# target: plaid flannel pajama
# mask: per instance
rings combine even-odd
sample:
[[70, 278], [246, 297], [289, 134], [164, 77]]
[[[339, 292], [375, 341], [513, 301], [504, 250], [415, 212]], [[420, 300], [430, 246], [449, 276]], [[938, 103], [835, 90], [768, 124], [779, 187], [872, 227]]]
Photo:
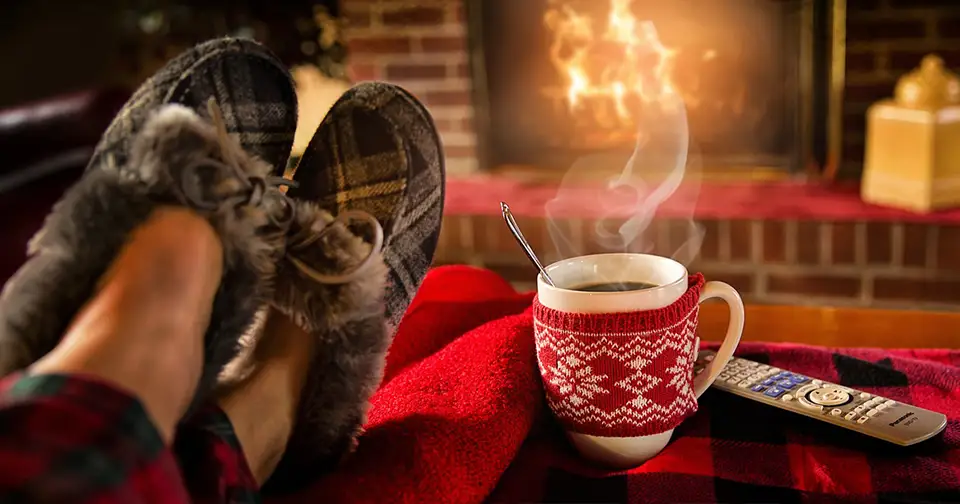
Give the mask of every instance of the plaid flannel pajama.
[[140, 402], [131, 396], [95, 379], [66, 375], [29, 375], [15, 374], [0, 380], [0, 501], [6, 504], [55, 502], [138, 503], [260, 503], [257, 487], [229, 421], [221, 410], [214, 407], [202, 410], [179, 428], [173, 450], [166, 446]]

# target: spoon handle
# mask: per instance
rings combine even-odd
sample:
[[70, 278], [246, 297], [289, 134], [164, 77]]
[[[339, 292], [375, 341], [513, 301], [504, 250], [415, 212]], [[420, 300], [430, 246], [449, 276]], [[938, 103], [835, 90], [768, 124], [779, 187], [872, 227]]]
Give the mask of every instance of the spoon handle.
[[546, 272], [543, 266], [522, 233], [512, 213], [509, 208], [505, 203], [501, 202], [501, 208], [504, 219], [511, 233], [527, 256], [540, 272], [546, 282], [551, 286], [555, 287], [554, 282]]

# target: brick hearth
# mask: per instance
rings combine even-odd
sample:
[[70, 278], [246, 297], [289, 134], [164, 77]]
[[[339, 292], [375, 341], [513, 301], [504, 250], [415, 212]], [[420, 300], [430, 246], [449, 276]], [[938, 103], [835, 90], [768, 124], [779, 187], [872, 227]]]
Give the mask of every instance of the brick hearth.
[[[758, 303], [835, 305], [895, 308], [958, 308], [960, 302], [960, 226], [886, 222], [844, 222], [777, 220], [702, 220], [706, 233], [699, 257], [689, 269], [702, 271], [711, 279], [726, 281], [738, 289], [747, 301]], [[493, 269], [522, 289], [534, 289], [535, 273], [498, 216], [454, 215], [445, 217], [437, 264], [465, 263]], [[552, 247], [543, 219], [522, 218], [517, 220], [535, 250], [549, 251]], [[681, 244], [671, 240], [671, 229], [680, 229], [675, 221], [662, 221], [657, 224], [657, 253], [669, 254]], [[545, 260], [553, 260], [547, 252]]]

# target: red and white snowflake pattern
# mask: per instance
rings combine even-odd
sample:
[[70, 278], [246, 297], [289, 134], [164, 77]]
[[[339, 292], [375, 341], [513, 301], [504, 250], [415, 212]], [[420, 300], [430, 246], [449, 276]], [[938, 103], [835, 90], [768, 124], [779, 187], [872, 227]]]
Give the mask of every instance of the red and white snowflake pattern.
[[611, 333], [594, 333], [572, 330], [554, 322], [554, 327], [535, 319], [534, 324], [538, 362], [550, 408], [568, 430], [596, 436], [631, 437], [660, 433], [674, 428], [698, 408], [693, 389], [693, 363], [698, 339], [696, 335], [698, 307], [694, 306], [683, 318], [667, 327], [635, 332]]

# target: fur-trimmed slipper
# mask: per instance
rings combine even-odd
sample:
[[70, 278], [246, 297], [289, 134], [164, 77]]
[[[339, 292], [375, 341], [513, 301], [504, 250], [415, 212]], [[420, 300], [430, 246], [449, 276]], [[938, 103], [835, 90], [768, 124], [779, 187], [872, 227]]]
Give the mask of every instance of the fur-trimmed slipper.
[[287, 68], [264, 46], [254, 41], [234, 38], [221, 38], [199, 44], [170, 61], [135, 91], [105, 132], [89, 164], [88, 169], [126, 167], [132, 141], [150, 116], [162, 105], [179, 104], [188, 107], [207, 119], [207, 102], [211, 97], [219, 104], [227, 131], [238, 141], [245, 151], [272, 166], [276, 175], [282, 175], [289, 157], [297, 124], [297, 101], [295, 87]]
[[[293, 435], [287, 446], [288, 457], [307, 472], [295, 475], [309, 477], [328, 470], [352, 449], [365, 417], [368, 399], [378, 386], [383, 375], [386, 354], [391, 339], [385, 316], [384, 303], [385, 285], [388, 271], [381, 254], [383, 230], [373, 218], [361, 212], [346, 212], [335, 218], [311, 202], [295, 201], [296, 215], [287, 245], [287, 256], [278, 266], [275, 307], [319, 341], [301, 397], [301, 405]], [[369, 243], [352, 231], [348, 223], [354, 216], [368, 222], [366, 235], [374, 237]]]
[[132, 142], [126, 164], [117, 169], [92, 169], [59, 200], [28, 248], [28, 260], [6, 284], [0, 296], [0, 375], [27, 367], [54, 348], [77, 313], [94, 293], [98, 282], [136, 227], [144, 223], [156, 208], [169, 205], [187, 207], [208, 220], [220, 238], [224, 253], [224, 270], [205, 338], [204, 369], [191, 410], [208, 396], [220, 371], [237, 354], [239, 338], [252, 322], [256, 310], [272, 299], [276, 260], [284, 253], [285, 237], [293, 215], [293, 208], [269, 178], [275, 167], [247, 154], [227, 133], [215, 102], [210, 102], [210, 116], [214, 118], [214, 125], [204, 120], [192, 110], [180, 105], [166, 105], [148, 118]]
[[[88, 166], [84, 179], [64, 197], [30, 247], [31, 259], [10, 282], [0, 303], [0, 374], [26, 367], [51, 349], [58, 342], [69, 313], [76, 310], [71, 302], [90, 293], [90, 286], [72, 281], [56, 286], [44, 271], [88, 277], [100, 269], [93, 262], [76, 272], [41, 263], [50, 255], [48, 243], [59, 240], [72, 247], [65, 250], [82, 266], [87, 260], [110, 261], [118, 248], [115, 241], [125, 239], [127, 231], [143, 220], [156, 204], [144, 195], [151, 193], [150, 185], [140, 180], [140, 188], [129, 185], [147, 172], [132, 159], [134, 140], [160, 108], [171, 103], [181, 105], [210, 120], [208, 105], [211, 96], [217, 104], [223, 126], [247, 153], [266, 162], [256, 170], [282, 174], [289, 155], [297, 122], [297, 105], [294, 84], [284, 65], [265, 47], [253, 41], [225, 38], [202, 43], [170, 61], [132, 95], [104, 134]], [[222, 284], [214, 317], [230, 312], [233, 319], [216, 332], [207, 334], [207, 365], [193, 407], [206, 395], [222, 363], [232, 358], [241, 332], [251, 323], [255, 309], [246, 297], [237, 306], [222, 293], [228, 288]], [[231, 274], [233, 281], [259, 289], [259, 280]], [[168, 116], [196, 122], [181, 111]], [[57, 298], [42, 299], [47, 289], [55, 289]], [[46, 309], [50, 314], [28, 311]]]
[[[432, 261], [440, 229], [445, 177], [441, 144], [430, 114], [411, 94], [396, 86], [383, 83], [362, 83], [347, 91], [331, 108], [302, 157], [294, 175], [297, 185], [286, 193], [296, 201], [313, 203], [338, 218], [365, 211], [381, 224], [383, 235], [383, 260], [387, 266], [385, 298], [380, 308], [383, 320], [374, 317], [374, 304], [382, 298], [372, 296], [377, 269], [371, 268], [354, 289], [370, 297], [358, 297], [346, 289], [320, 294], [326, 287], [302, 280], [294, 282], [281, 272], [278, 278], [278, 305], [303, 328], [328, 331], [319, 335], [321, 341], [301, 402], [301, 409], [284, 457], [264, 489], [267, 493], [290, 491], [333, 469], [355, 446], [366, 418], [370, 397], [380, 384], [391, 337]], [[305, 309], [295, 301], [331, 295], [337, 296], [336, 308], [325, 312]], [[359, 226], [350, 229], [372, 242], [370, 232]], [[341, 328], [333, 330], [316, 325], [329, 323], [333, 319]], [[291, 244], [288, 255], [297, 257], [296, 246]], [[342, 309], [351, 315], [344, 319]]]
[[438, 241], [444, 201], [445, 175], [442, 145], [431, 115], [413, 95], [396, 85], [378, 82], [365, 82], [354, 86], [338, 99], [320, 125], [298, 164], [293, 178], [298, 184], [286, 194], [296, 199], [314, 202], [335, 216], [347, 210], [360, 210], [373, 215], [384, 228], [384, 258], [389, 268], [386, 303], [388, 320], [394, 328], [400, 321], [431, 263]]

